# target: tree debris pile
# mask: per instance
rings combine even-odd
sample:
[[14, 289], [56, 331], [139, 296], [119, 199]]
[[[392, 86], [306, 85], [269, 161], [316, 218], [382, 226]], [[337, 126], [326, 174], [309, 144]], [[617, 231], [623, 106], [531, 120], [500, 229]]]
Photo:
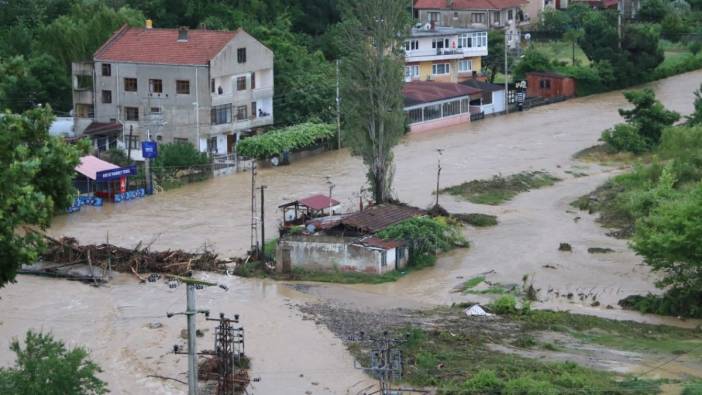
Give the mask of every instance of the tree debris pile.
[[[244, 355], [240, 358], [232, 358], [233, 368], [228, 372], [222, 372], [221, 359], [216, 355], [214, 351], [209, 350], [201, 353], [209, 355], [206, 359], [200, 361], [198, 369], [198, 379], [202, 381], [217, 381], [219, 385], [229, 388], [236, 394], [241, 394], [245, 392], [251, 380], [248, 373], [249, 365], [249, 360]], [[220, 376], [223, 374], [226, 376], [222, 381]], [[228, 384], [223, 382], [228, 380]]]
[[159, 252], [149, 250], [148, 246], [142, 248], [141, 242], [133, 249], [118, 247], [111, 244], [89, 245], [80, 245], [76, 239], [71, 237], [63, 237], [59, 239], [44, 236], [47, 241], [47, 247], [40, 258], [47, 262], [67, 265], [80, 264], [86, 264], [105, 268], [109, 267], [113, 270], [118, 272], [147, 273], [162, 273], [178, 275], [185, 275], [192, 270], [205, 271], [216, 271], [223, 270], [227, 261], [220, 260], [217, 255], [205, 249], [200, 253], [191, 253], [180, 250], [170, 250]]

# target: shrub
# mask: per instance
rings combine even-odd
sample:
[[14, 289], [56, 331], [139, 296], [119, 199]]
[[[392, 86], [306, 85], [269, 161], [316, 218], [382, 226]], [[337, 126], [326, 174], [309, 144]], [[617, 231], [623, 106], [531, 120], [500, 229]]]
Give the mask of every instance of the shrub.
[[702, 125], [694, 127], [674, 127], [664, 130], [658, 152], [661, 159], [670, 160], [673, 174], [674, 174], [678, 182], [683, 183], [694, 181], [698, 181], [702, 179]]
[[513, 314], [517, 312], [517, 303], [516, 298], [512, 295], [503, 295], [492, 303], [491, 307], [496, 314], [506, 315], [507, 314]]
[[696, 381], [688, 383], [684, 385], [684, 387], [681, 395], [702, 395], [702, 381]]
[[675, 288], [666, 292], [662, 295], [655, 295], [651, 294], [643, 295], [632, 295], [619, 301], [619, 305], [626, 309], [636, 310], [642, 313], [647, 313], [672, 316], [679, 316], [695, 318], [702, 318], [702, 291], [686, 290]]
[[637, 128], [630, 124], [620, 123], [602, 133], [601, 140], [617, 151], [625, 151], [637, 154], [647, 151], [650, 148], [647, 142], [639, 133]]
[[688, 46], [688, 48], [693, 55], [697, 55], [702, 49], [702, 41], [698, 40], [694, 40], [696, 41], [692, 41]]
[[170, 143], [168, 144], [163, 144], [159, 146], [159, 156], [153, 161], [154, 168], [154, 172], [159, 175], [165, 175], [174, 176], [180, 170], [195, 167], [201, 167], [210, 163], [209, 159], [205, 153], [200, 153], [192, 144], [180, 143]]
[[481, 369], [469, 379], [465, 381], [461, 387], [461, 389], [467, 393], [500, 393], [504, 386], [504, 383], [493, 370]]
[[237, 152], [244, 157], [259, 159], [267, 159], [275, 156], [279, 156], [288, 151], [290, 152], [309, 148], [332, 138], [336, 135], [336, 130], [333, 124], [307, 122], [285, 128], [272, 131], [245, 139], [240, 142], [237, 147]]
[[549, 394], [557, 395], [559, 392], [556, 387], [547, 381], [537, 380], [528, 376], [524, 376], [507, 381], [505, 385], [503, 393], [506, 395], [551, 395]]
[[445, 252], [457, 247], [467, 246], [467, 242], [462, 233], [460, 224], [445, 217], [416, 217], [393, 225], [378, 233], [379, 238], [388, 239], [403, 240], [410, 248], [410, 265], [416, 265], [428, 257], [432, 256], [441, 251]]

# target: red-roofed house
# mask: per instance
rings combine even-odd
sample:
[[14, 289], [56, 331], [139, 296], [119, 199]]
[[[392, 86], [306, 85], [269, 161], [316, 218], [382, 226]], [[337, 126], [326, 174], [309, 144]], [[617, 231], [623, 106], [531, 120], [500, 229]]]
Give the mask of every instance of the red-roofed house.
[[273, 52], [241, 29], [233, 32], [224, 31], [153, 28], [149, 19], [143, 27], [129, 27], [125, 25], [116, 32], [96, 51], [91, 61], [73, 64], [73, 96], [76, 133], [90, 133], [98, 150], [119, 147], [132, 150], [132, 158], [141, 159], [140, 143], [149, 136], [159, 142], [166, 143], [176, 142], [193, 144], [201, 150], [217, 154], [231, 153], [240, 135], [273, 124]]
[[478, 88], [456, 83], [428, 81], [413, 81], [404, 84], [403, 91], [405, 105], [404, 109], [410, 124], [410, 131], [415, 132], [423, 131], [470, 122], [472, 116], [482, 115], [481, 106], [482, 91]]
[[[512, 21], [516, 24], [531, 19], [536, 20], [539, 12], [543, 9], [543, 0], [414, 0], [414, 7], [415, 17], [422, 23], [433, 23], [437, 26], [442, 26], [464, 28], [503, 28], [509, 26]], [[522, 7], [527, 7], [532, 1], [538, 6], [528, 14]]]

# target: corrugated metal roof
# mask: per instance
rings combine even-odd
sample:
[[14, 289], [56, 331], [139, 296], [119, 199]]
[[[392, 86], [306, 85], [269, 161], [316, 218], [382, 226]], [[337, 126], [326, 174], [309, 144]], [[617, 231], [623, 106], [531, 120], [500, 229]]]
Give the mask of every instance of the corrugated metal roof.
[[378, 248], [382, 249], [387, 250], [393, 249], [404, 245], [404, 242], [399, 240], [385, 240], [374, 236], [370, 236], [359, 240], [358, 243], [359, 244], [370, 247]]
[[452, 83], [429, 81], [412, 81], [407, 83], [403, 87], [405, 106], [411, 106], [419, 104], [427, 103], [480, 94], [482, 90], [457, 83]]
[[329, 209], [331, 207], [336, 206], [340, 204], [340, 202], [328, 196], [321, 194], [317, 194], [298, 200], [299, 204], [309, 207], [310, 209], [317, 210]]
[[341, 221], [342, 225], [364, 232], [374, 233], [383, 230], [389, 226], [410, 218], [420, 216], [426, 213], [422, 210], [415, 207], [393, 204], [381, 204], [366, 208], [366, 209], [349, 215]]
[[96, 178], [96, 173], [101, 171], [117, 169], [120, 167], [106, 161], [100, 159], [92, 155], [88, 155], [80, 158], [80, 162], [78, 166], [75, 167], [75, 171], [82, 174], [90, 179], [95, 180]]
[[95, 61], [124, 62], [154, 64], [205, 65], [213, 58], [236, 36], [237, 32], [204, 30], [194, 29], [187, 32], [187, 40], [179, 40], [179, 30], [154, 28], [150, 29], [129, 27], [125, 25], [119, 30], [101, 47], [94, 54]]

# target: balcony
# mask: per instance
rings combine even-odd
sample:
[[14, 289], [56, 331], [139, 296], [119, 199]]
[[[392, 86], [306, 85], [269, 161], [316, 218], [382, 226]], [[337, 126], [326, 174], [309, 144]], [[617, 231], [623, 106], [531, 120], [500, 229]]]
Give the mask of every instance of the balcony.
[[215, 106], [229, 103], [242, 104], [246, 104], [252, 101], [258, 101], [272, 98], [274, 94], [273, 87], [262, 87], [262, 88], [242, 90], [243, 91], [226, 92], [222, 94], [212, 93], [212, 105]]
[[451, 48], [423, 49], [407, 51], [405, 57], [407, 62], [427, 61], [440, 60], [461, 59], [467, 57], [487, 56], [488, 51], [486, 47], [472, 47], [470, 48]]
[[234, 119], [232, 123], [216, 124], [212, 124], [210, 127], [209, 134], [214, 135], [259, 127], [273, 124], [273, 118], [272, 114], [269, 114], [265, 116], [250, 117], [242, 119]]

